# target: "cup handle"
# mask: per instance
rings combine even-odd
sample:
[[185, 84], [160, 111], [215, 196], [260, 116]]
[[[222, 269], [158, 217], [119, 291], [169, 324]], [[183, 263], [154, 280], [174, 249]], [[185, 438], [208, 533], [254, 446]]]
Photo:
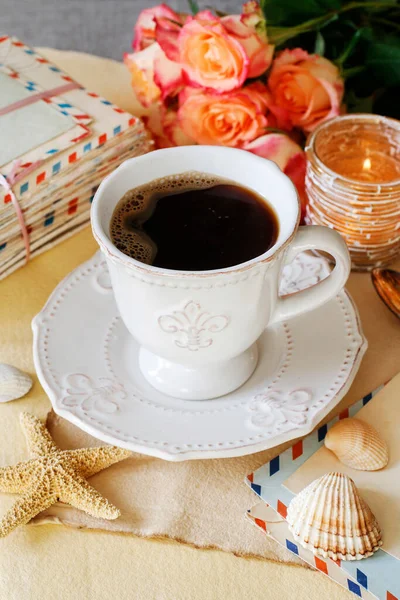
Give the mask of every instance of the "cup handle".
[[332, 255], [336, 263], [334, 268], [328, 277], [311, 287], [285, 297], [279, 298], [274, 312], [270, 320], [269, 324], [290, 319], [298, 315], [312, 310], [325, 303], [338, 294], [345, 284], [350, 273], [351, 263], [347, 247], [341, 235], [335, 231], [325, 226], [301, 226], [286, 253], [285, 264], [289, 263], [301, 252], [308, 250], [322, 250]]

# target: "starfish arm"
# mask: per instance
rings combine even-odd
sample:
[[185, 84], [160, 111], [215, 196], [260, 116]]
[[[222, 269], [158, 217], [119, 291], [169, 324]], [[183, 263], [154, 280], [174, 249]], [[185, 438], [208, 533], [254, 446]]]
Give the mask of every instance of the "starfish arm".
[[33, 517], [53, 504], [57, 499], [56, 495], [49, 494], [48, 490], [41, 488], [39, 484], [36, 488], [30, 491], [18, 499], [11, 508], [4, 516], [0, 523], [0, 537], [4, 537], [20, 525], [28, 523]]
[[33, 460], [22, 463], [18, 463], [17, 465], [0, 468], [0, 492], [19, 493], [24, 491], [32, 480], [34, 474], [36, 470], [36, 461]]
[[74, 474], [74, 476], [68, 474], [64, 474], [59, 485], [59, 500], [69, 504], [76, 508], [82, 510], [95, 517], [112, 520], [120, 517], [120, 511], [90, 485], [87, 482], [84, 478]]
[[29, 451], [31, 455], [37, 457], [46, 455], [52, 452], [58, 451], [58, 449], [45, 426], [38, 418], [28, 413], [21, 413], [20, 418], [20, 423], [26, 437]]
[[110, 466], [127, 458], [133, 454], [129, 451], [118, 447], [107, 446], [109, 447], [85, 448], [68, 451], [69, 458], [74, 469], [76, 469], [82, 477], [87, 478]]

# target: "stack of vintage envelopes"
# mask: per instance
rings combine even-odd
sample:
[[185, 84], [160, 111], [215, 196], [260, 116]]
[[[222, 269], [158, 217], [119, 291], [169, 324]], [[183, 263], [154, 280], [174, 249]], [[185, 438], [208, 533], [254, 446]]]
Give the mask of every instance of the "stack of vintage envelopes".
[[55, 245], [87, 224], [93, 195], [101, 180], [124, 160], [151, 150], [152, 143], [141, 121], [98, 95], [87, 91], [65, 73], [16, 38], [5, 36], [0, 38], [0, 198], [0, 279], [26, 263], [27, 253], [32, 257]]

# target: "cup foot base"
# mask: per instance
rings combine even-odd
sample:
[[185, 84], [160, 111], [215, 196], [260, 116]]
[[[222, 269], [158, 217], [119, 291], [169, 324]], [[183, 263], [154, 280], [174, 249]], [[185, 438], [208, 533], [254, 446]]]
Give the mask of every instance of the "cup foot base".
[[141, 372], [146, 379], [154, 388], [167, 395], [186, 400], [206, 400], [220, 397], [233, 391], [245, 383], [253, 373], [256, 367], [258, 359], [258, 350], [256, 342], [243, 353], [233, 359], [194, 369], [167, 360], [141, 347], [139, 353], [139, 364]]

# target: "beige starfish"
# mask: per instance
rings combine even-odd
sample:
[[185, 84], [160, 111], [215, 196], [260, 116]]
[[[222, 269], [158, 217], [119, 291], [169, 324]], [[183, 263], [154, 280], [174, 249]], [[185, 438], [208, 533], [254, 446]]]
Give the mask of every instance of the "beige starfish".
[[0, 537], [6, 536], [19, 525], [25, 524], [39, 513], [58, 501], [62, 501], [82, 510], [95, 517], [107, 519], [115, 519], [120, 515], [120, 511], [98, 492], [87, 483], [86, 479], [111, 465], [127, 458], [131, 453], [127, 450], [115, 447], [103, 447], [62, 451], [56, 446], [44, 424], [30, 413], [21, 413], [20, 420], [32, 459], [18, 464], [0, 469], [0, 491], [23, 494], [6, 514], [0, 522]]

